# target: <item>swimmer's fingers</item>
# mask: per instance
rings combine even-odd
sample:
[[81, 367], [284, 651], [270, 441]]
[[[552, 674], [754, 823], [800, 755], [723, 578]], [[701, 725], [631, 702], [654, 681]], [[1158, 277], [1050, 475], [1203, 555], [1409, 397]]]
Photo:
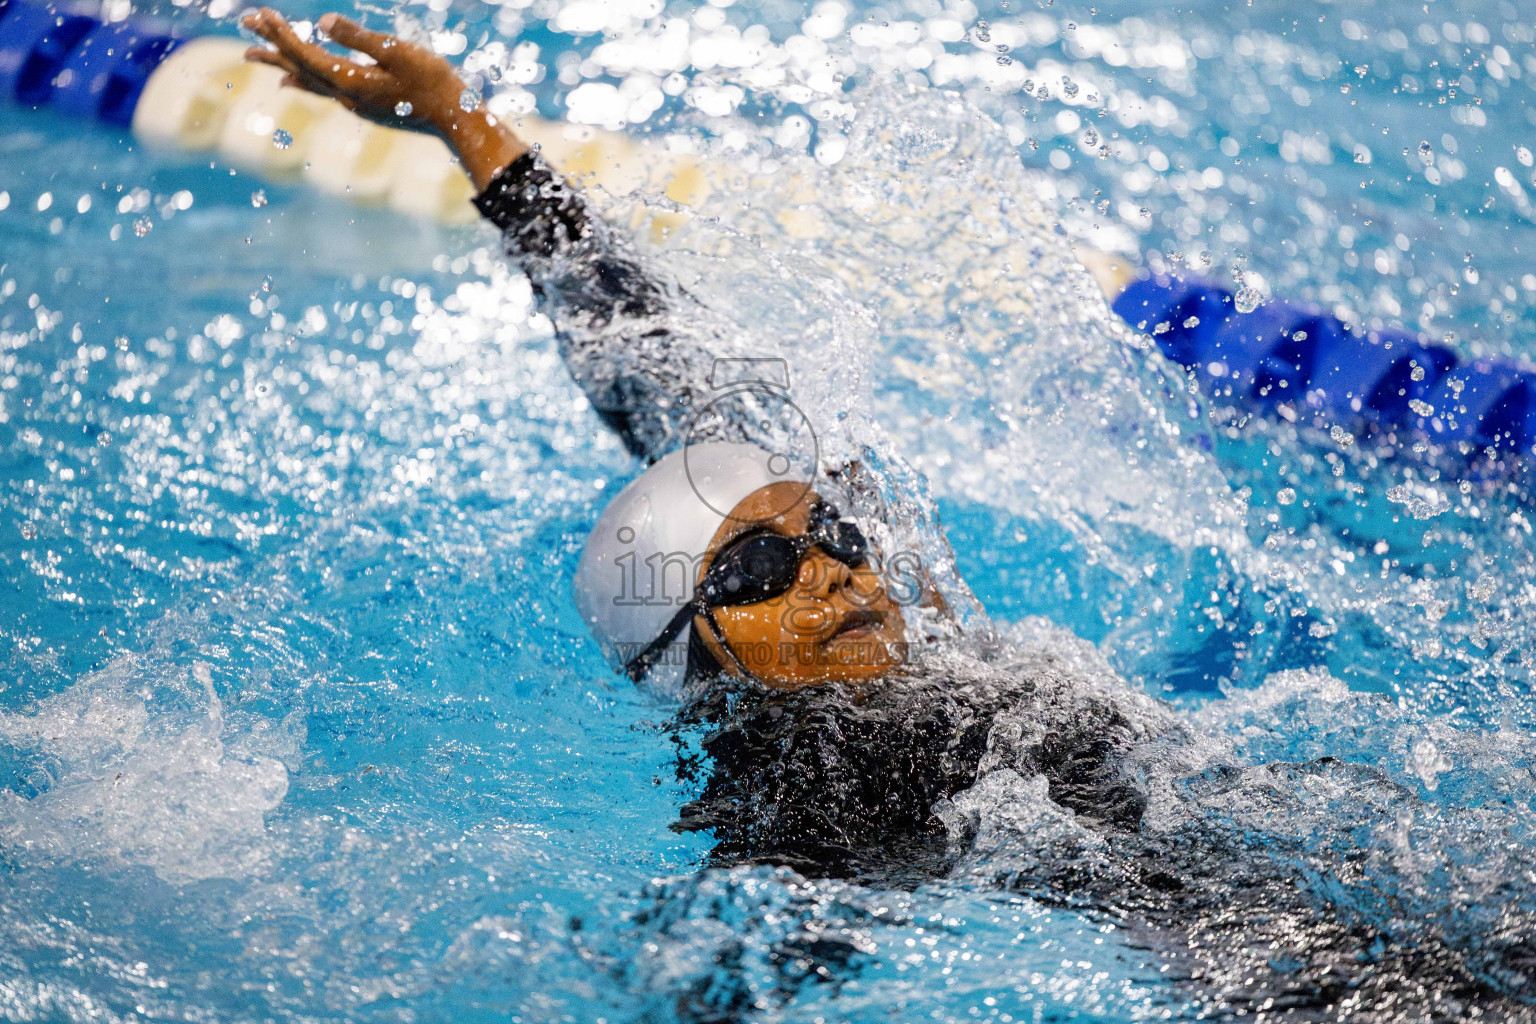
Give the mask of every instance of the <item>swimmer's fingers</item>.
[[296, 72], [296, 66], [290, 61], [276, 51], [260, 46], [255, 46], [248, 49], [244, 55], [245, 60], [252, 62], [268, 64], [290, 73]]
[[300, 68], [291, 60], [277, 51], [262, 47], [252, 47], [246, 51], [244, 56], [247, 61], [255, 63], [262, 63], [276, 68], [287, 73], [287, 77], [298, 78], [301, 74]]
[[318, 79], [337, 92], [347, 92], [352, 83], [367, 79], [366, 69], [346, 59], [333, 55], [317, 44], [303, 41], [286, 20], [274, 10], [265, 7], [245, 20], [245, 26], [277, 47], [276, 52], [294, 65], [289, 70], [300, 78], [301, 83], [310, 78]]
[[242, 26], [281, 49], [286, 51], [292, 45], [302, 45], [302, 42], [283, 16], [271, 8], [262, 8], [242, 19]]
[[351, 20], [337, 14], [329, 13], [320, 18], [317, 24], [333, 41], [369, 56], [381, 66], [390, 67], [393, 59], [403, 44], [392, 36], [366, 29]]
[[283, 17], [268, 7], [245, 18], [243, 24], [276, 48], [268, 53], [251, 53], [248, 58], [283, 69], [300, 87], [334, 98], [367, 119], [393, 127], [441, 133], [463, 116], [458, 103], [464, 87], [451, 63], [431, 50], [365, 29], [340, 16], [326, 15], [318, 26], [339, 44], [356, 48], [359, 62], [334, 55], [318, 44], [303, 41]]
[[266, 64], [285, 72], [281, 84], [305, 90], [329, 98], [347, 102], [334, 86], [324, 79], [309, 73], [289, 58], [279, 52], [261, 47], [251, 47], [244, 56], [248, 61]]

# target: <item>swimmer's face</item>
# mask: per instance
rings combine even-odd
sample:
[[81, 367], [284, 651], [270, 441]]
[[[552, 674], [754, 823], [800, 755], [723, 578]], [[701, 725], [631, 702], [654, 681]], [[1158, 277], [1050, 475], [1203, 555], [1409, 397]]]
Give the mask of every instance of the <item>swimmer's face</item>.
[[[855, 682], [878, 678], [903, 661], [904, 624], [899, 610], [868, 561], [850, 568], [814, 546], [801, 558], [794, 584], [782, 594], [753, 604], [713, 608], [719, 631], [736, 657], [755, 677], [772, 688], [790, 690], [831, 682]], [[698, 574], [701, 581], [721, 549], [751, 531], [766, 530], [793, 538], [807, 534], [817, 499], [811, 493], [797, 500], [805, 485], [785, 482], [764, 486], [739, 503], [713, 538]], [[737, 675], [735, 661], [721, 649], [702, 616], [696, 618], [693, 626], [720, 665]]]

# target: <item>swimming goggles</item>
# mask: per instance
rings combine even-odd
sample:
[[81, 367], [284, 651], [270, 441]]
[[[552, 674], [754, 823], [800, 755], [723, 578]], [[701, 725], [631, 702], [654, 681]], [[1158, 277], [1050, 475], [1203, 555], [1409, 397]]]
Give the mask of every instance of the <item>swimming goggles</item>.
[[680, 608], [662, 632], [647, 648], [626, 664], [625, 671], [634, 681], [641, 679], [667, 647], [677, 637], [695, 615], [703, 615], [720, 646], [730, 654], [712, 613], [711, 608], [754, 604], [782, 594], [795, 583], [802, 559], [813, 546], [852, 569], [866, 562], [868, 551], [868, 540], [854, 522], [842, 519], [835, 507], [823, 502], [813, 508], [807, 533], [791, 537], [760, 528], [733, 540], [713, 561], [690, 602]]

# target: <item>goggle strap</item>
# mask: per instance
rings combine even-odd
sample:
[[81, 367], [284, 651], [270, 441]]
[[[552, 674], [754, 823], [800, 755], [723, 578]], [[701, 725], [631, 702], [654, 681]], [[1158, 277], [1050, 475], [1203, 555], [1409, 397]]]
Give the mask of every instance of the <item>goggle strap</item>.
[[632, 681], [639, 682], [647, 673], [664, 650], [681, 632], [692, 617], [700, 611], [696, 601], [691, 601], [678, 610], [658, 637], [625, 665], [624, 670]]

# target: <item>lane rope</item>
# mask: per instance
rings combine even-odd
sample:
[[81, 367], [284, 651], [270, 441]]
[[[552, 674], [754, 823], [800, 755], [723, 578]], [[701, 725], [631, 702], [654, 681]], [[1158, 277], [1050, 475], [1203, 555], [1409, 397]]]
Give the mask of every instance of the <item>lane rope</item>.
[[1532, 455], [1536, 446], [1536, 374], [1517, 363], [1494, 359], [1462, 362], [1452, 350], [1406, 330], [1393, 329], [1359, 331], [1319, 308], [1282, 301], [1269, 301], [1248, 312], [1238, 312], [1232, 292], [1204, 280], [1151, 275], [1132, 282], [1111, 306], [1132, 328], [1149, 334], [1165, 356], [1193, 371], [1217, 402], [1281, 416], [1321, 429], [1346, 424], [1425, 437], [1437, 444], [1492, 449], [1493, 456]]

